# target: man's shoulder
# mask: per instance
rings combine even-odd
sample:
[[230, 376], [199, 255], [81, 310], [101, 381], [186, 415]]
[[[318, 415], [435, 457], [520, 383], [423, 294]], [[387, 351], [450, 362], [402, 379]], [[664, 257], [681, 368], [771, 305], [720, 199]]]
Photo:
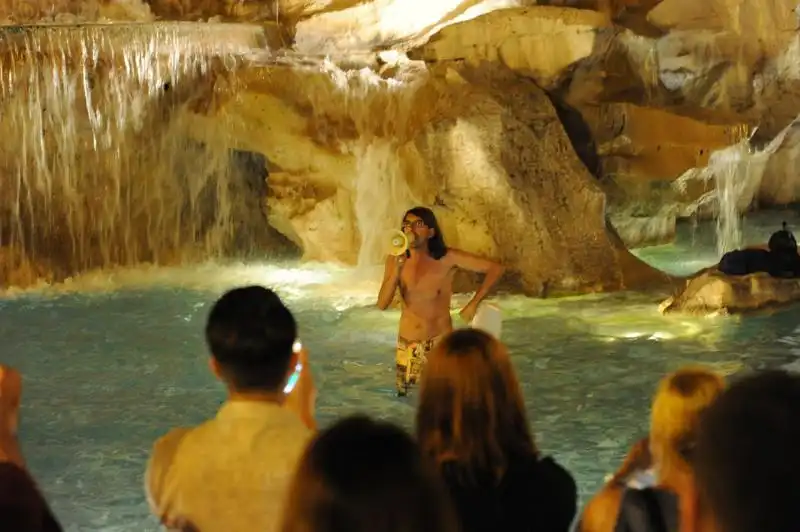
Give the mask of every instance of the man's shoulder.
[[193, 427], [184, 427], [174, 428], [162, 436], [154, 443], [151, 455], [151, 462], [170, 462], [180, 449], [191, 454], [199, 450], [204, 453], [213, 444], [220, 441], [220, 430], [229, 435], [240, 430], [245, 434], [269, 434], [276, 447], [283, 440], [295, 441], [300, 440], [307, 440], [313, 433], [299, 418], [296, 414], [285, 409], [276, 409], [267, 417], [261, 417], [256, 425], [257, 430], [253, 432], [253, 417], [244, 417], [239, 420], [221, 420], [217, 418], [213, 418]]
[[473, 253], [458, 248], [448, 247], [447, 249], [447, 253], [445, 257], [449, 256], [453, 258], [461, 257], [465, 257], [478, 256]]
[[145, 489], [149, 505], [156, 515], [162, 516], [161, 506], [167, 481], [167, 477], [179, 448], [185, 437], [193, 430], [187, 427], [179, 427], [171, 430], [166, 434], [157, 439], [153, 445], [147, 464], [145, 474]]
[[175, 454], [180, 445], [188, 435], [195, 429], [190, 427], [179, 427], [172, 429], [162, 436], [157, 439], [153, 445], [151, 456], [151, 463], [157, 463], [161, 461], [160, 459], [167, 459]]
[[470, 256], [467, 252], [457, 248], [448, 247], [446, 253], [439, 260], [444, 263], [450, 266], [456, 265], [462, 257]]

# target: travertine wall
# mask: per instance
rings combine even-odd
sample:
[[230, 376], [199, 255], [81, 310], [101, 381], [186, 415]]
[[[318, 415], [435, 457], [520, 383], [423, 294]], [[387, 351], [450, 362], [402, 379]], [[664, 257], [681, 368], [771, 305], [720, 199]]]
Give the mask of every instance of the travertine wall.
[[[373, 263], [381, 259], [385, 237], [405, 208], [417, 203], [435, 205], [454, 245], [502, 258], [527, 293], [614, 289], [652, 281], [657, 275], [628, 254], [618, 235], [629, 245], [670, 239], [676, 218], [709, 188], [703, 180], [687, 180], [681, 189], [672, 182], [689, 169], [707, 164], [710, 153], [736, 141], [756, 127], [764, 143], [788, 125], [800, 109], [800, 47], [793, 1], [711, 0], [556, 2], [538, 6], [527, 0], [379, 0], [357, 3], [347, 0], [259, 2], [193, 1], [28, 3], [25, 11], [14, 10], [17, 0], [0, 3], [0, 16], [12, 22], [100, 20], [199, 20], [256, 22], [264, 31], [266, 47], [257, 55], [268, 64], [252, 65], [216, 81], [212, 101], [195, 116], [196, 130], [232, 127], [230, 135], [236, 148], [266, 154], [270, 173], [267, 203], [270, 223], [302, 249], [307, 260]], [[794, 135], [788, 133], [761, 163], [758, 187], [748, 189], [755, 203], [793, 202], [800, 188], [784, 179], [795, 163]]]

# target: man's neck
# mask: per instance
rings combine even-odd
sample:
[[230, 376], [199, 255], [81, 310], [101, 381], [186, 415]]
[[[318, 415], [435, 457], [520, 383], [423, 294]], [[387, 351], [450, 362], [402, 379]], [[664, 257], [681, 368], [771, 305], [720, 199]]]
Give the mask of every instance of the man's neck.
[[273, 392], [249, 391], [238, 391], [230, 389], [228, 393], [228, 401], [233, 402], [254, 402], [271, 403], [279, 405], [282, 405], [285, 399], [285, 394]]
[[418, 248], [410, 248], [409, 251], [410, 252], [410, 256], [415, 257], [430, 257], [430, 254], [428, 249], [426, 245], [422, 247]]

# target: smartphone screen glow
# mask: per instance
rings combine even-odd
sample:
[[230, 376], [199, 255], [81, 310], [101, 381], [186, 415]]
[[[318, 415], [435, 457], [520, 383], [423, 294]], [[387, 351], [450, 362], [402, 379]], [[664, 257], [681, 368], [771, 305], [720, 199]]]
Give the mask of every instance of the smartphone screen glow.
[[296, 386], [298, 381], [303, 367], [301, 363], [299, 363], [295, 366], [295, 370], [289, 378], [283, 390], [284, 394], [289, 394]]
[[[299, 380], [300, 374], [303, 368], [302, 363], [298, 362], [295, 367], [294, 371], [288, 380], [283, 390], [284, 394], [289, 394], [296, 386]], [[292, 347], [292, 351], [296, 354], [302, 350], [302, 343], [298, 340], [294, 342]]]

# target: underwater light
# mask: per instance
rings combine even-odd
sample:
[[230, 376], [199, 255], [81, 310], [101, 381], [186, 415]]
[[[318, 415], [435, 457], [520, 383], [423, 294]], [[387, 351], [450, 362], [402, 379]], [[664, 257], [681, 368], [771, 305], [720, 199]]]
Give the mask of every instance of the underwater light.
[[326, 271], [294, 268], [285, 268], [263, 267], [262, 274], [265, 281], [271, 284], [284, 285], [303, 285], [320, 284], [329, 281], [331, 277], [331, 273]]
[[660, 331], [652, 334], [648, 339], [651, 340], [667, 340], [674, 339], [675, 335], [665, 332], [660, 332]]
[[670, 340], [677, 338], [677, 335], [667, 332], [658, 331], [651, 333], [634, 331], [621, 334], [622, 335], [604, 337], [603, 340], [610, 343], [620, 339], [624, 339], [633, 340], [643, 338], [653, 341]]

